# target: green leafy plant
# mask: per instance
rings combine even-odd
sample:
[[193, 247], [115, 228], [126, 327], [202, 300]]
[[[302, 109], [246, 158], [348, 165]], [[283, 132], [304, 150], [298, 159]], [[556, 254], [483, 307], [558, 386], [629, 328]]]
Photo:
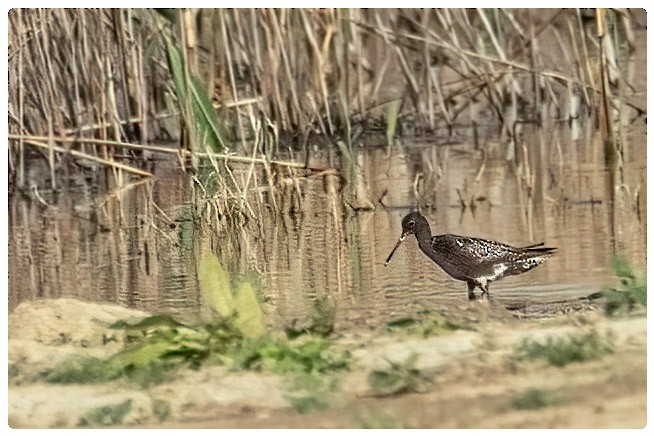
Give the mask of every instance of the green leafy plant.
[[613, 353], [613, 343], [609, 336], [601, 335], [595, 330], [585, 334], [571, 334], [564, 337], [548, 337], [544, 342], [536, 341], [527, 338], [516, 348], [516, 355], [519, 360], [535, 360], [542, 359], [555, 366], [564, 366], [573, 362], [581, 362], [598, 358], [608, 354]]
[[349, 369], [352, 360], [349, 351], [334, 348], [327, 339], [307, 336], [293, 341], [276, 339], [266, 336], [255, 338], [245, 336], [230, 322], [188, 326], [166, 316], [155, 316], [130, 324], [122, 321], [114, 324], [114, 327], [131, 331], [141, 329], [124, 350], [105, 359], [90, 357], [73, 357], [54, 367], [46, 377], [46, 381], [54, 383], [98, 383], [123, 378], [143, 386], [147, 386], [170, 380], [174, 369], [184, 367], [194, 369], [206, 364], [224, 365], [234, 369], [264, 371], [286, 374], [313, 374], [319, 376]]
[[233, 284], [227, 271], [223, 268], [215, 255], [209, 254], [201, 258], [198, 268], [198, 275], [201, 294], [208, 305], [224, 322], [232, 322], [235, 329], [247, 338], [256, 338], [261, 336], [265, 330], [263, 319], [263, 313], [252, 283], [244, 280], [237, 284]]
[[205, 88], [199, 79], [187, 71], [185, 60], [179, 48], [170, 40], [166, 40], [166, 54], [168, 66], [172, 77], [173, 87], [181, 117], [187, 130], [194, 133], [191, 138], [191, 144], [207, 144], [214, 152], [220, 152], [226, 147], [227, 131], [218, 119], [210, 98]]
[[254, 345], [251, 349], [251, 353], [246, 353], [246, 357], [242, 366], [247, 369], [260, 369], [283, 373], [325, 374], [350, 369], [350, 354], [346, 351], [333, 349], [329, 341], [321, 338], [308, 337], [304, 339], [292, 342], [274, 341], [268, 341]]
[[[289, 341], [273, 339], [268, 336], [254, 339], [246, 337], [230, 323], [223, 323], [188, 326], [178, 323], [174, 324], [160, 323], [161, 317], [155, 320], [147, 318], [136, 324], [149, 326], [140, 337], [135, 337], [126, 349], [105, 359], [90, 357], [73, 357], [54, 367], [46, 377], [46, 381], [54, 383], [98, 383], [123, 378], [143, 386], [160, 383], [172, 378], [171, 370], [182, 367], [195, 369], [206, 363], [224, 365], [234, 369], [265, 371], [283, 373], [327, 374], [349, 369], [351, 360], [349, 352], [332, 348], [330, 341], [320, 338], [308, 337], [303, 340]], [[121, 323], [119, 328], [134, 329], [137, 325]]]
[[181, 367], [195, 369], [206, 363], [224, 365], [237, 369], [269, 371], [285, 374], [305, 374], [322, 375], [349, 369], [351, 357], [348, 351], [335, 349], [328, 340], [320, 337], [308, 336], [292, 341], [276, 339], [267, 334], [263, 320], [263, 314], [252, 283], [245, 280], [233, 282], [213, 254], [201, 258], [198, 270], [201, 293], [206, 303], [216, 315], [214, 322], [197, 325], [189, 325], [181, 322], [169, 315], [155, 315], [134, 322], [120, 321], [114, 323], [109, 327], [126, 331], [126, 349], [105, 359], [84, 357], [73, 357], [54, 367], [46, 377], [47, 381], [55, 383], [95, 383], [124, 378], [145, 386], [167, 380], [171, 377], [170, 370]]
[[601, 290], [601, 294], [605, 299], [604, 308], [606, 315], [613, 316], [622, 313], [634, 311], [637, 307], [646, 307], [647, 303], [647, 294], [646, 281], [645, 277], [640, 277], [628, 263], [624, 258], [615, 258], [613, 261], [613, 269], [619, 281], [618, 285], [614, 287], [606, 286]]
[[227, 354], [242, 338], [239, 332], [234, 330], [232, 326], [226, 323], [200, 326], [187, 326], [168, 316], [152, 316], [133, 324], [122, 321], [112, 324], [114, 328], [139, 332], [133, 336], [129, 336], [130, 342], [124, 350], [104, 359], [93, 357], [72, 357], [55, 366], [46, 376], [46, 381], [54, 383], [98, 383], [125, 378], [144, 387], [171, 379], [170, 370], [182, 366], [197, 368], [210, 357], [218, 364], [228, 360]]

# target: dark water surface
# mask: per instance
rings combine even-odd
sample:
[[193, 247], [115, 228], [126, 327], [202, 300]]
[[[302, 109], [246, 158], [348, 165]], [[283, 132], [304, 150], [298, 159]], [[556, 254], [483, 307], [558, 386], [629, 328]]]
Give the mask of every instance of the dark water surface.
[[[612, 202], [610, 180], [604, 165], [603, 149], [597, 135], [564, 127], [547, 133], [529, 133], [525, 147], [515, 150], [519, 163], [528, 160], [529, 166], [507, 162], [507, 143], [488, 143], [483, 152], [466, 143], [440, 145], [427, 141], [408, 141], [390, 151], [378, 147], [353, 153], [357, 169], [344, 178], [323, 159], [316, 158], [326, 169], [301, 176], [280, 170], [275, 177], [276, 195], [271, 197], [268, 181], [258, 168], [254, 180], [248, 164], [234, 165], [232, 176], [242, 187], [250, 206], [236, 227], [222, 226], [233, 208], [244, 204], [238, 191], [228, 201], [202, 191], [195, 180], [181, 170], [177, 159], [157, 155], [152, 167], [157, 179], [136, 181], [116, 187], [106, 169], [75, 168], [59, 181], [64, 191], [54, 196], [49, 189], [47, 166], [39, 157], [31, 161], [29, 178], [35, 187], [29, 194], [12, 194], [9, 201], [9, 310], [28, 299], [68, 297], [121, 304], [154, 312], [175, 312], [195, 317], [201, 305], [195, 266], [200, 247], [212, 247], [232, 273], [258, 277], [270, 319], [285, 322], [310, 312], [314, 299], [329, 296], [337, 303], [339, 327], [377, 325], [420, 308], [466, 303], [466, 284], [450, 278], [419, 251], [414, 238], [406, 239], [386, 268], [384, 262], [400, 234], [402, 217], [418, 203], [432, 225], [432, 233], [452, 233], [486, 238], [517, 245], [544, 242], [559, 249], [557, 255], [529, 273], [493, 283], [490, 290], [500, 304], [561, 301], [588, 295], [613, 279], [610, 264], [614, 251], [626, 257], [635, 267], [646, 267], [646, 189], [645, 126], [634, 126], [630, 132], [624, 167], [624, 182]], [[274, 196], [279, 212], [270, 205]], [[374, 211], [358, 207], [372, 204]]]

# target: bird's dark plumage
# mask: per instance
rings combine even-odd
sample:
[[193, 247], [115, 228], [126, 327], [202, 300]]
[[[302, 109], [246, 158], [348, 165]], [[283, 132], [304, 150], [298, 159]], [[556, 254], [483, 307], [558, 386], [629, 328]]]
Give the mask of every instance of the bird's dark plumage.
[[410, 234], [414, 234], [422, 251], [446, 272], [455, 279], [467, 282], [468, 286], [468, 298], [475, 299], [474, 288], [479, 287], [483, 294], [489, 295], [488, 287], [491, 282], [507, 276], [520, 274], [530, 270], [537, 266], [553, 254], [554, 248], [544, 247], [542, 243], [523, 247], [516, 247], [489, 240], [449, 234], [432, 236], [429, 224], [425, 218], [418, 212], [412, 212], [402, 219], [402, 235], [385, 263], [388, 264], [394, 252], [405, 237]]

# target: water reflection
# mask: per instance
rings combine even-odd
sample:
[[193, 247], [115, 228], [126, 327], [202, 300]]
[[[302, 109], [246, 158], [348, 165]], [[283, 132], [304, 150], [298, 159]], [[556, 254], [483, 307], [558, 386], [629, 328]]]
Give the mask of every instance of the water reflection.
[[[437, 233], [455, 233], [522, 245], [543, 241], [559, 248], [557, 255], [527, 274], [502, 280], [493, 285], [493, 294], [501, 303], [557, 301], [587, 295], [611, 279], [609, 266], [613, 247], [637, 267], [645, 267], [646, 199], [644, 141], [634, 140], [625, 165], [625, 183], [617, 192], [616, 206], [611, 204], [601, 148], [593, 134], [575, 140], [576, 133], [566, 128], [553, 130], [550, 138], [533, 132], [517, 147], [515, 163], [505, 161], [507, 143], [498, 142], [478, 151], [466, 144], [446, 146], [415, 142], [394, 149], [389, 157], [385, 148], [367, 149], [356, 154], [356, 178], [351, 184], [332, 170], [302, 174], [278, 169], [267, 175], [259, 167], [246, 195], [253, 209], [237, 216], [231, 212], [241, 197], [228, 201], [204, 191], [173, 162], [155, 162], [156, 181], [140, 181], [102, 194], [89, 186], [111, 186], [101, 172], [70, 182], [70, 192], [53, 196], [44, 190], [41, 194], [48, 206], [21, 195], [11, 195], [9, 206], [9, 310], [25, 299], [71, 297], [94, 301], [107, 301], [157, 312], [177, 312], [193, 317], [199, 313], [200, 300], [195, 270], [196, 257], [204, 246], [219, 254], [231, 272], [257, 274], [262, 281], [261, 291], [272, 322], [287, 322], [308, 312], [315, 298], [329, 295], [337, 302], [339, 327], [377, 325], [416, 308], [466, 303], [465, 284], [451, 279], [420, 252], [414, 240], [401, 245], [388, 268], [382, 265], [401, 231], [401, 217], [419, 205]], [[249, 166], [233, 164], [234, 183], [246, 183]], [[272, 176], [283, 189], [272, 190], [265, 180]], [[37, 160], [33, 165], [33, 181], [41, 177]], [[611, 213], [617, 217], [615, 231], [610, 226]], [[356, 206], [373, 204], [376, 210], [360, 209]]]

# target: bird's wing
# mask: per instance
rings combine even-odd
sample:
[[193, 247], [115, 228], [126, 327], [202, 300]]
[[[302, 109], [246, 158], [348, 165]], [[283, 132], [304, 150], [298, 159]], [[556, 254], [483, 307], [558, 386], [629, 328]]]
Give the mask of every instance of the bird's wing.
[[481, 275], [491, 275], [496, 273], [496, 268], [506, 269], [522, 257], [519, 249], [508, 245], [488, 240], [448, 234], [449, 235], [437, 235], [432, 238], [432, 247], [435, 253], [441, 253], [446, 262], [457, 265], [463, 265]]
[[458, 258], [467, 262], [476, 264], [493, 263], [512, 260], [516, 258], [519, 254], [519, 250], [514, 247], [496, 242], [482, 239], [448, 234], [432, 236], [432, 247], [434, 251], [447, 253], [451, 258]]
[[489, 240], [447, 234], [432, 237], [432, 249], [444, 257], [446, 261], [451, 263], [468, 265], [480, 272], [489, 273], [495, 271], [498, 267], [503, 270], [504, 275], [517, 273], [531, 268], [542, 261], [533, 262], [539, 258], [544, 258], [554, 250], [538, 244], [519, 248]]

